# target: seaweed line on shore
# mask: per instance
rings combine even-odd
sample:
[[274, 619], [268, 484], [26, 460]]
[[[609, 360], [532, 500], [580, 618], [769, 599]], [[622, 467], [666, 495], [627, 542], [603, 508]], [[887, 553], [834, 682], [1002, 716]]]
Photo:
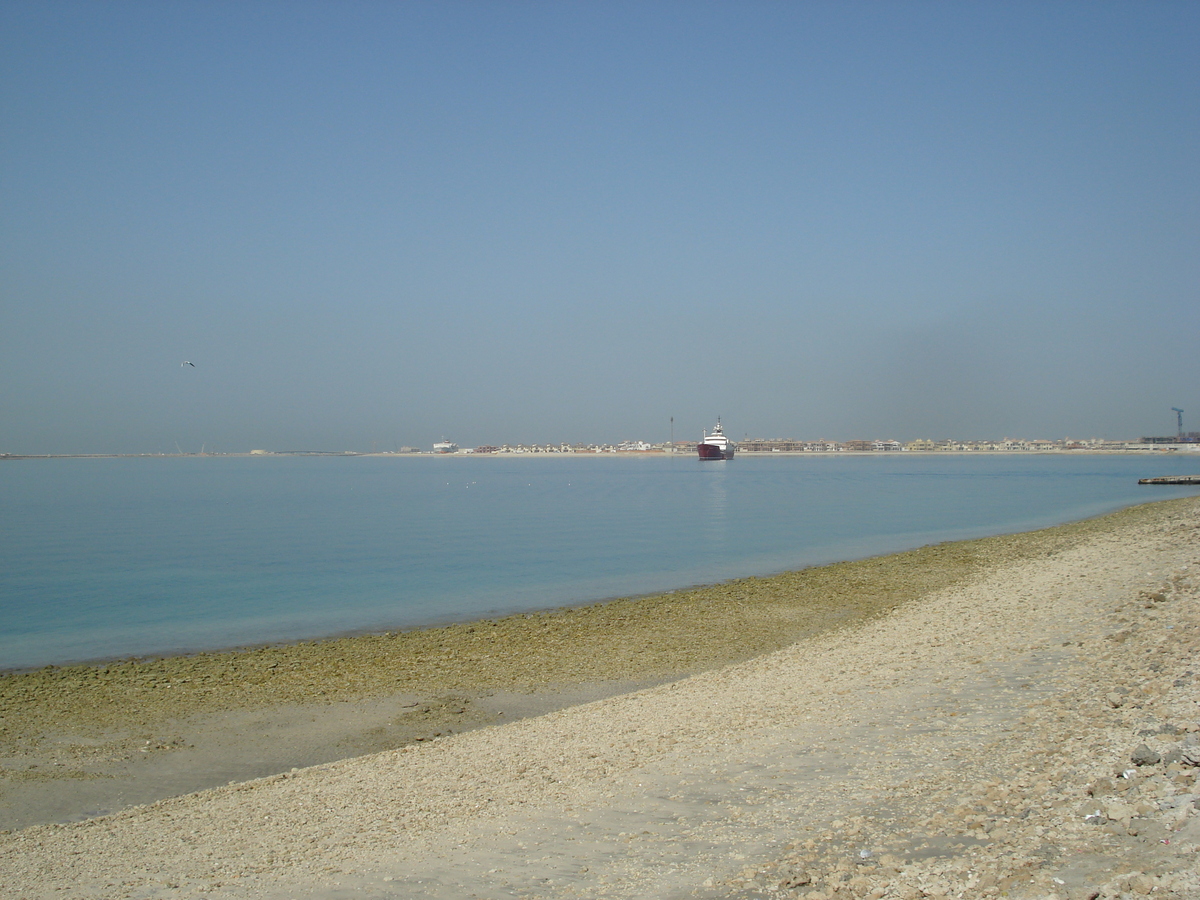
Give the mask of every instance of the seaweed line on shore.
[[0, 755], [11, 763], [0, 767], [0, 791], [8, 780], [108, 777], [106, 766], [137, 753], [170, 751], [183, 743], [183, 738], [160, 737], [187, 718], [292, 705], [354, 702], [401, 696], [421, 712], [368, 743], [350, 740], [336, 757], [387, 749], [495, 722], [496, 716], [473, 701], [499, 692], [535, 694], [606, 683], [633, 687], [682, 677], [758, 656], [813, 636], [875, 617], [930, 593], [975, 578], [997, 566], [1056, 553], [1102, 530], [1132, 525], [1192, 499], [1143, 504], [1101, 517], [1032, 532], [931, 545], [907, 552], [661, 594], [440, 627], [191, 655], [45, 668], [0, 676]]

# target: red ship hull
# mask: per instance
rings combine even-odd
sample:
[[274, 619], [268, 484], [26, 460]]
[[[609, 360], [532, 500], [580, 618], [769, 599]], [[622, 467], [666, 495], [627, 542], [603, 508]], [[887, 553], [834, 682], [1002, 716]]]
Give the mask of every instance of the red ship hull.
[[700, 460], [711, 460], [730, 459], [734, 456], [732, 447], [724, 449], [715, 445], [702, 443], [697, 446]]

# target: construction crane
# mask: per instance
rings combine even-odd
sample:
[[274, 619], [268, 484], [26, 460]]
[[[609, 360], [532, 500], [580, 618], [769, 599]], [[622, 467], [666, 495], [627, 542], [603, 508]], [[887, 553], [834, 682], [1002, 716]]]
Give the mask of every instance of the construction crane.
[[1181, 442], [1183, 437], [1182, 415], [1184, 411], [1178, 408], [1172, 408], [1172, 411], [1177, 412], [1178, 437]]

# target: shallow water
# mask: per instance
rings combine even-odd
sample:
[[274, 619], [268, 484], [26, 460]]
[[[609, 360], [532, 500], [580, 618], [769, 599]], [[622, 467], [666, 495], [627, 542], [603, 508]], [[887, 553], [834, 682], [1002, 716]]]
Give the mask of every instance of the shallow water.
[[9, 460], [0, 468], [0, 669], [77, 660], [186, 651], [420, 625], [646, 593], [906, 549], [939, 541], [1026, 530], [1101, 514], [1143, 501], [1196, 494], [1196, 488], [1138, 486], [1140, 476], [1200, 473], [1200, 456], [1000, 455], [815, 455], [741, 457], [725, 463], [662, 457], [245, 457]]

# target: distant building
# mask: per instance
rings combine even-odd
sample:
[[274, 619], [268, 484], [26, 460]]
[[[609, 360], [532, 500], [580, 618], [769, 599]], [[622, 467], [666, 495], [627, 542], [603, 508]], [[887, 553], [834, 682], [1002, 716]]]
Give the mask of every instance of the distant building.
[[751, 453], [758, 452], [803, 452], [806, 448], [803, 442], [791, 440], [773, 439], [747, 439], [737, 443], [738, 451]]

